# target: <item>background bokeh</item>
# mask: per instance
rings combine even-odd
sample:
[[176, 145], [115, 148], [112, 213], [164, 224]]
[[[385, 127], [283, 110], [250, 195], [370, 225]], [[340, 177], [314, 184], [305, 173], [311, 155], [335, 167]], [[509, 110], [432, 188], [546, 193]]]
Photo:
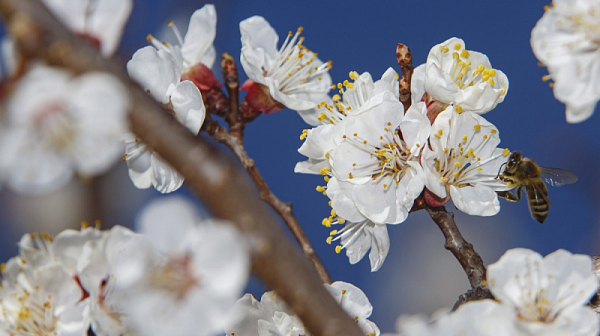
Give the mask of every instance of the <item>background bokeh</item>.
[[[531, 30], [543, 13], [544, 1], [335, 1], [221, 1], [215, 2], [218, 16], [218, 29], [215, 44], [218, 53], [228, 51], [239, 61], [240, 47], [238, 22], [253, 15], [263, 15], [281, 36], [303, 25], [306, 46], [319, 54], [320, 59], [333, 61], [332, 78], [337, 83], [347, 79], [349, 71], [369, 72], [377, 79], [389, 66], [399, 71], [395, 58], [396, 43], [401, 42], [410, 46], [415, 65], [425, 62], [430, 47], [453, 36], [464, 38], [467, 48], [487, 54], [495, 68], [502, 70], [509, 77], [510, 87], [505, 101], [485, 117], [500, 129], [503, 147], [521, 151], [541, 165], [569, 169], [579, 176], [579, 183], [549, 190], [552, 206], [548, 220], [541, 226], [530, 217], [526, 202], [510, 203], [503, 201], [500, 213], [493, 217], [475, 217], [462, 214], [450, 204], [446, 208], [456, 213], [456, 221], [467, 240], [473, 244], [486, 263], [495, 262], [508, 248], [527, 247], [545, 255], [559, 248], [592, 255], [600, 254], [600, 184], [599, 180], [600, 140], [598, 134], [600, 118], [597, 114], [581, 124], [566, 124], [564, 106], [555, 100], [547, 83], [540, 80], [547, 70], [538, 66], [529, 44]], [[275, 114], [260, 117], [246, 128], [246, 145], [249, 153], [273, 190], [282, 200], [292, 202], [297, 216], [334, 279], [351, 282], [364, 290], [374, 306], [372, 319], [384, 331], [393, 331], [397, 315], [407, 313], [431, 313], [440, 308], [452, 306], [458, 295], [468, 290], [468, 282], [458, 263], [444, 248], [444, 239], [425, 212], [412, 213], [404, 223], [389, 227], [391, 249], [383, 267], [377, 272], [371, 274], [367, 258], [356, 265], [350, 265], [344, 253], [336, 254], [333, 247], [325, 243], [329, 230], [319, 224], [329, 213], [326, 198], [315, 191], [315, 186], [323, 183], [320, 176], [293, 174], [294, 165], [304, 158], [296, 152], [301, 143], [299, 136], [307, 126], [294, 111], [285, 110]], [[67, 227], [77, 228], [82, 220], [91, 221], [99, 218], [107, 228], [115, 224], [133, 226], [137, 213], [153, 198], [164, 197], [154, 190], [136, 190], [130, 182], [125, 164], [119, 162], [109, 173], [91, 181], [76, 180], [60, 191], [47, 196], [26, 197], [17, 195], [5, 189], [0, 192], [0, 259], [5, 260], [17, 253], [16, 242], [22, 233], [34, 231], [46, 231], [54, 234]], [[125, 63], [137, 49], [146, 45], [145, 35], [152, 33], [162, 40], [174, 40], [166, 22], [173, 20], [184, 33], [191, 13], [205, 2], [185, 0], [135, 0], [134, 8], [120, 47], [119, 56]], [[254, 280], [248, 289], [259, 297], [264, 289]], [[185, 187], [176, 194], [193, 197]], [[247, 78], [240, 66], [240, 78], [242, 82]], [[218, 63], [214, 70], [220, 79]]]

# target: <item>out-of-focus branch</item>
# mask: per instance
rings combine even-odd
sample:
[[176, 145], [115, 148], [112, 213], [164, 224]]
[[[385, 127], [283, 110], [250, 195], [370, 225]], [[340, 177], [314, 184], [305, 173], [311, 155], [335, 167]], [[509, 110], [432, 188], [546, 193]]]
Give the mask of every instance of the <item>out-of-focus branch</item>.
[[398, 43], [396, 50], [397, 61], [401, 69], [402, 77], [399, 82], [399, 88], [400, 100], [404, 107], [405, 113], [411, 105], [411, 81], [414, 68], [413, 69], [412, 57], [411, 53], [408, 47], [404, 44]]
[[231, 134], [227, 133], [226, 129], [214, 121], [209, 121], [206, 126], [206, 131], [217, 141], [226, 145], [236, 156], [242, 164], [258, 189], [261, 199], [270, 205], [283, 219], [286, 224], [301, 247], [305, 255], [313, 264], [322, 281], [326, 283], [331, 283], [332, 281], [328, 272], [312, 246], [309, 240], [293, 213], [291, 205], [280, 200], [271, 190], [255, 165], [254, 160], [249, 157], [240, 139]]
[[445, 207], [436, 207], [426, 206], [425, 208], [428, 212], [433, 220], [438, 226], [442, 232], [445, 238], [445, 248], [450, 251], [460, 263], [468, 278], [473, 290], [479, 287], [486, 287], [486, 270], [482, 260], [478, 253], [474, 250], [473, 246], [463, 238], [454, 220], [454, 214], [446, 211]]
[[204, 202], [218, 217], [231, 220], [239, 227], [248, 239], [252, 248], [252, 269], [268, 286], [276, 291], [298, 315], [312, 335], [333, 336], [359, 336], [363, 335], [356, 324], [327, 292], [312, 266], [293, 246], [282, 231], [278, 222], [259, 199], [242, 171], [234, 162], [207, 143], [197, 138], [167, 113], [161, 106], [130, 80], [120, 65], [104, 58], [92, 47], [62, 26], [38, 0], [0, 0], [0, 11], [21, 52], [27, 56], [43, 58], [50, 64], [65, 67], [79, 73], [93, 70], [110, 73], [118, 77], [127, 89], [132, 105], [129, 116], [132, 131], [183, 175], [192, 189], [203, 198]]

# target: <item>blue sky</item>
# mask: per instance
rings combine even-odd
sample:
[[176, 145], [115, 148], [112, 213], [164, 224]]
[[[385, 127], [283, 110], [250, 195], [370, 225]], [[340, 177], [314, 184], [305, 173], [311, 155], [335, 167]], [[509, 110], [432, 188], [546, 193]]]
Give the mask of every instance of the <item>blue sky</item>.
[[[495, 262], [506, 249], [525, 246], [545, 255], [561, 247], [575, 253], [600, 254], [600, 233], [599, 188], [600, 140], [596, 136], [600, 120], [597, 114], [581, 124], [566, 124], [564, 106], [555, 100], [547, 83], [540, 80], [547, 70], [538, 66], [529, 44], [531, 30], [542, 15], [545, 2], [539, 1], [338, 1], [312, 1], [219, 1], [215, 3], [218, 17], [218, 29], [215, 44], [218, 54], [228, 51], [239, 61], [240, 47], [238, 22], [253, 15], [263, 15], [281, 36], [303, 25], [306, 46], [319, 54], [320, 59], [333, 61], [332, 78], [337, 83], [347, 79], [349, 71], [369, 72], [377, 79], [389, 66], [399, 71], [395, 58], [395, 46], [400, 41], [411, 49], [415, 66], [424, 62], [431, 47], [454, 36], [464, 39], [467, 48], [487, 54], [493, 66], [507, 74], [510, 84], [506, 100], [484, 117], [498, 127], [502, 141], [500, 146], [521, 151], [541, 165], [569, 169], [579, 176], [579, 183], [549, 190], [552, 206], [547, 221], [541, 226], [530, 217], [526, 202], [514, 203], [501, 202], [502, 208], [499, 215], [490, 218], [466, 216], [448, 204], [447, 209], [456, 213], [457, 222], [467, 240], [475, 245], [486, 263]], [[326, 198], [315, 191], [316, 185], [323, 183], [320, 176], [293, 174], [294, 165], [304, 158], [296, 152], [301, 143], [299, 136], [307, 126], [294, 111], [284, 110], [276, 114], [260, 117], [246, 128], [246, 148], [272, 189], [282, 200], [292, 202], [297, 215], [334, 279], [352, 282], [366, 291], [374, 306], [373, 320], [385, 331], [392, 331], [395, 319], [401, 313], [430, 313], [439, 308], [451, 306], [457, 296], [467, 289], [468, 283], [458, 264], [444, 248], [442, 235], [425, 213], [412, 213], [406, 222], [389, 227], [392, 248], [380, 272], [370, 273], [367, 259], [351, 266], [343, 253], [338, 255], [325, 243], [329, 230], [321, 226], [321, 220], [329, 214]], [[174, 20], [182, 31], [186, 31], [186, 23], [193, 10], [201, 7], [205, 2], [179, 0], [175, 1], [136, 1], [119, 53], [125, 62], [136, 49], [146, 45], [145, 35], [151, 33], [162, 37], [168, 20]], [[140, 208], [149, 198], [161, 196], [156, 191], [140, 191], [119, 184], [118, 194], [131, 195], [124, 201], [104, 200], [102, 218], [106, 224], [131, 224]], [[7, 213], [0, 215], [3, 229], [14, 223], [12, 231], [16, 236], [23, 230], [25, 218], [8, 209], [17, 197], [5, 190], [0, 195], [0, 201]], [[110, 195], [126, 174], [125, 165], [118, 164], [108, 177], [102, 178], [104, 192]], [[6, 259], [16, 251], [13, 239], [5, 238]], [[75, 226], [83, 219], [80, 214], [74, 213], [72, 222]], [[250, 289], [260, 296], [260, 286], [252, 285]], [[23, 203], [38, 201], [30, 198], [19, 198]], [[240, 81], [247, 79], [240, 66]], [[214, 70], [219, 78], [220, 69], [217, 64]]]

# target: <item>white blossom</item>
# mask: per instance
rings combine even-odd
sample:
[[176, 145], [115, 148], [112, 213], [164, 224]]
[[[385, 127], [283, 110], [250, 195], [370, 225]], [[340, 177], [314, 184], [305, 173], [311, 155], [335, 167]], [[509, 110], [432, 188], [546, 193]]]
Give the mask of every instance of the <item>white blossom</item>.
[[510, 308], [515, 317], [518, 329], [525, 335], [538, 335], [551, 336], [565, 335], [590, 336], [598, 334], [600, 320], [597, 313], [585, 304], [597, 292], [598, 281], [592, 270], [592, 261], [590, 257], [585, 255], [574, 255], [564, 250], [559, 250], [544, 257], [533, 251], [526, 249], [513, 249], [506, 252], [496, 263], [489, 265], [487, 272], [488, 283], [490, 290], [494, 296], [501, 304]]
[[[267, 292], [262, 295], [260, 302], [250, 294], [244, 295], [236, 304], [236, 311], [241, 318], [233, 325], [226, 329], [227, 336], [289, 336], [310, 335], [296, 314], [273, 292]], [[324, 285], [333, 297], [354, 320], [367, 336], [378, 336], [380, 332], [377, 326], [367, 319], [371, 314], [373, 308], [365, 294], [357, 287], [348, 283], [340, 281]]]
[[430, 145], [423, 150], [421, 163], [425, 171], [427, 189], [430, 193], [426, 192], [426, 201], [432, 205], [442, 205], [451, 198], [455, 206], [460, 210], [471, 215], [488, 216], [494, 215], [499, 211], [500, 207], [496, 191], [507, 190], [506, 184], [496, 178], [501, 166], [505, 162], [510, 150], [497, 148], [500, 140], [498, 131], [494, 125], [475, 113], [456, 113], [453, 106], [449, 106], [437, 116], [431, 130]]
[[591, 116], [600, 97], [600, 83], [597, 78], [596, 70], [600, 64], [598, 41], [600, 37], [598, 11], [600, 11], [600, 2], [592, 0], [554, 0], [531, 32], [531, 46], [536, 57], [547, 67], [549, 74], [543, 78], [553, 80], [553, 90], [555, 98], [566, 105], [566, 120], [571, 123], [577, 123], [585, 120]]
[[147, 237], [149, 244], [130, 251], [127, 256], [120, 257], [118, 264], [113, 267], [113, 273], [116, 280], [113, 290], [115, 295], [121, 296], [118, 302], [126, 314], [126, 322], [141, 335], [214, 335], [233, 320], [232, 309], [247, 281], [249, 268], [249, 257], [242, 237], [229, 224], [211, 220], [200, 221], [189, 202], [174, 197], [151, 205], [140, 217], [140, 231]]
[[390, 68], [374, 83], [369, 73], [350, 72], [352, 82], [346, 81], [340, 85], [340, 95], [333, 96], [334, 106], [324, 103], [320, 104], [318, 119], [321, 125], [303, 133], [300, 139], [307, 139], [298, 151], [309, 158], [295, 166], [295, 172], [323, 174], [328, 187], [317, 187], [318, 191], [325, 193], [331, 200], [332, 212], [330, 217], [324, 219], [323, 224], [327, 227], [341, 223], [345, 228], [331, 231], [327, 242], [341, 241], [335, 250], [339, 253], [344, 248], [351, 263], [359, 262], [370, 249], [369, 257], [372, 272], [380, 268], [389, 250], [389, 240], [386, 223], [395, 224], [405, 220], [414, 199], [422, 192], [424, 179], [417, 157], [428, 138], [430, 125], [425, 115], [425, 103], [418, 103], [405, 114], [399, 99], [397, 73]]
[[[127, 65], [127, 69], [131, 77], [137, 80], [144, 89], [148, 92], [158, 101], [164, 104], [168, 104], [169, 109], [177, 120], [185, 126], [194, 134], [198, 134], [204, 120], [206, 112], [200, 92], [194, 83], [188, 80], [181, 81], [181, 70], [172, 54], [163, 49], [159, 50], [149, 46], [137, 51]], [[127, 163], [129, 170], [129, 175], [135, 186], [139, 188], [148, 188], [152, 186], [162, 193], [168, 193], [177, 190], [183, 183], [183, 177], [154, 152], [146, 147], [139, 139], [132, 135], [127, 135], [124, 140], [126, 144], [124, 159]]]
[[412, 81], [412, 100], [421, 101], [425, 92], [435, 100], [445, 104], [450, 104], [454, 106], [457, 112], [467, 111], [482, 114], [492, 110], [496, 105], [504, 100], [508, 87], [508, 79], [502, 71], [492, 68], [487, 56], [479, 52], [467, 50], [463, 41], [457, 38], [451, 38], [446, 41], [435, 46], [430, 50], [426, 64], [416, 69]]
[[63, 70], [44, 66], [36, 65], [20, 81], [6, 105], [7, 120], [0, 150], [0, 164], [6, 172], [8, 184], [13, 190], [24, 193], [44, 193], [53, 191], [65, 185], [75, 172], [84, 177], [97, 175], [108, 169], [117, 159], [122, 146], [119, 142], [122, 133], [127, 131], [125, 116], [129, 103], [124, 89], [117, 79], [110, 75], [92, 72], [76, 77]]
[[241, 22], [240, 26], [242, 46], [241, 55], [241, 63], [250, 81], [244, 84], [241, 89], [249, 89], [246, 99], [252, 107], [264, 113], [273, 113], [286, 107], [297, 111], [307, 124], [315, 126], [319, 124], [317, 117], [318, 113], [316, 109], [317, 105], [323, 101], [329, 101], [328, 93], [331, 88], [331, 78], [328, 71], [331, 66], [330, 62], [326, 63], [321, 62], [315, 53], [309, 50], [302, 44], [305, 38], [299, 36], [303, 30], [299, 28], [296, 34], [289, 33], [281, 48], [277, 50], [278, 38], [277, 33], [263, 17], [254, 16]]
[[212, 68], [216, 57], [216, 51], [213, 44], [216, 34], [216, 27], [217, 19], [215, 7], [211, 4], [208, 4], [197, 10], [191, 16], [187, 32], [184, 38], [173, 22], [169, 22], [169, 26], [173, 29], [178, 44], [174, 45], [160, 41], [151, 35], [148, 35], [148, 41], [158, 50], [164, 50], [170, 53], [173, 57], [181, 75], [181, 80], [190, 80], [201, 90], [208, 90], [215, 86], [221, 86], [210, 69]]

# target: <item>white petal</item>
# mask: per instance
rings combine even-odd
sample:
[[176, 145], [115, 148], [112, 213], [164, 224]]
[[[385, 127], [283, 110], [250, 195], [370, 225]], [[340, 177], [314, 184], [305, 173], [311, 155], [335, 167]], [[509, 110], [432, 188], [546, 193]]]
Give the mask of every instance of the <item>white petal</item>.
[[205, 65], [209, 68], [212, 68], [215, 58], [213, 43], [216, 35], [216, 27], [217, 19], [215, 7], [211, 4], [207, 4], [193, 13], [190, 19], [188, 30], [185, 36], [181, 51], [185, 61], [189, 64], [194, 64], [201, 63]]
[[[94, 3], [95, 7], [93, 13], [89, 19], [88, 25], [90, 30], [89, 34], [99, 38], [101, 42], [100, 46], [103, 55], [108, 57], [114, 53], [119, 44], [126, 24], [133, 6], [133, 0], [101, 0]], [[72, 1], [74, 2], [87, 3], [84, 1]]]
[[169, 90], [180, 81], [180, 70], [171, 54], [165, 50], [157, 50], [151, 46], [147, 46], [136, 51], [131, 59], [127, 64], [127, 70], [130, 76], [133, 78], [158, 101], [164, 104], [169, 103]]
[[177, 120], [189, 129], [193, 133], [196, 135], [199, 131], [205, 118], [206, 112], [202, 97], [198, 88], [190, 81], [185, 80], [177, 84], [171, 95], [171, 101]]
[[500, 209], [500, 206], [496, 192], [492, 188], [481, 186], [468, 186], [460, 188], [452, 185], [450, 187], [450, 195], [455, 206], [460, 210], [470, 215], [487, 216], [491, 216], [497, 214]]
[[185, 179], [173, 168], [155, 153], [153, 153], [150, 159], [150, 163], [152, 167], [152, 184], [155, 188], [157, 190], [162, 193], [169, 193], [175, 191], [181, 187]]
[[242, 46], [241, 58], [240, 59], [243, 67], [248, 77], [252, 80], [258, 83], [265, 84], [264, 80], [263, 69], [266, 70], [270, 69], [271, 63], [277, 53], [278, 36], [276, 32], [264, 18], [259, 16], [254, 16], [240, 22], [240, 27]]

